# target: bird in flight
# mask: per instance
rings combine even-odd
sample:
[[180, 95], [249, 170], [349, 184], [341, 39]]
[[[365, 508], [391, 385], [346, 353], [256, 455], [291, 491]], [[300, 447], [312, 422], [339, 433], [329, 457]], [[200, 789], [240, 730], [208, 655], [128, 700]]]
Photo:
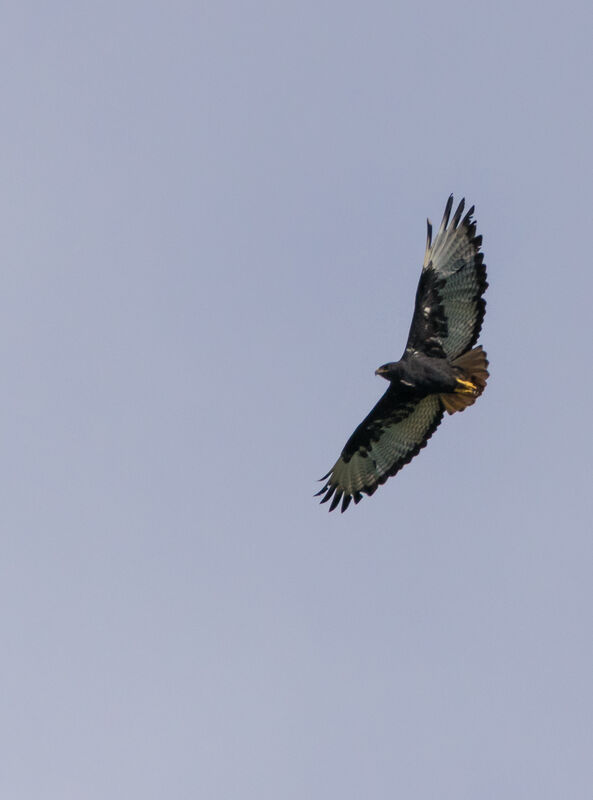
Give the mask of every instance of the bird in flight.
[[481, 346], [476, 347], [485, 312], [486, 269], [480, 249], [483, 237], [477, 236], [473, 205], [462, 219], [465, 201], [461, 200], [451, 220], [453, 195], [448, 198], [441, 224], [432, 244], [432, 224], [427, 219], [427, 238], [425, 256], [416, 296], [414, 312], [407, 343], [401, 360], [378, 367], [375, 373], [389, 381], [389, 386], [378, 402], [349, 438], [334, 466], [321, 480], [326, 483], [316, 496], [322, 495], [321, 504], [332, 500], [328, 510], [333, 511], [341, 501], [341, 511], [345, 512], [352, 500], [358, 504], [363, 494], [372, 495], [377, 488], [409, 462], [426, 444], [442, 420], [445, 411], [452, 414], [473, 404], [484, 390], [489, 374], [486, 354]]

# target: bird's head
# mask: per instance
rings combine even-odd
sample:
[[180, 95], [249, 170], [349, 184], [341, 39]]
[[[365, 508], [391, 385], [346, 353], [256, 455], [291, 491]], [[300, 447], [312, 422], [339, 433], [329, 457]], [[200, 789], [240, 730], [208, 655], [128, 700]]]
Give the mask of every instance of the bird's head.
[[389, 381], [397, 380], [400, 376], [401, 370], [399, 362], [391, 362], [384, 365], [375, 370], [375, 374], [384, 378]]

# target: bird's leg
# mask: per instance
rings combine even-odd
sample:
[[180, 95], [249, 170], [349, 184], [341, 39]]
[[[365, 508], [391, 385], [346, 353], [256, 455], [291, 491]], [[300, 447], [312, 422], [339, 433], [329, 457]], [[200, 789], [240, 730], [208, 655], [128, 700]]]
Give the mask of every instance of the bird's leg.
[[474, 395], [478, 393], [478, 386], [470, 381], [459, 378], [456, 378], [456, 387], [454, 391], [458, 393], [465, 394], [470, 394]]

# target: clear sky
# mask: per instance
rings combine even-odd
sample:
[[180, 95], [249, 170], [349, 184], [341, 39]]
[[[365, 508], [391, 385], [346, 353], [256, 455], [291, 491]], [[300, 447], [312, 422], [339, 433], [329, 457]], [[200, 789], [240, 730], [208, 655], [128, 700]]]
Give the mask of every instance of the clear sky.
[[[590, 799], [593, 795], [592, 265], [593, 177], [591, 3], [349, 2], [21, 2], [5, 3], [0, 36], [3, 122], [0, 131], [2, 446], [0, 590], [0, 796], [12, 800], [195, 800], [379, 800]], [[402, 355], [424, 250], [426, 216], [438, 223], [450, 192], [475, 204], [490, 282], [482, 338], [492, 366], [488, 390], [472, 408], [445, 421], [425, 450], [397, 476], [345, 514], [329, 514], [312, 497], [349, 435], [386, 387], [374, 368]]]

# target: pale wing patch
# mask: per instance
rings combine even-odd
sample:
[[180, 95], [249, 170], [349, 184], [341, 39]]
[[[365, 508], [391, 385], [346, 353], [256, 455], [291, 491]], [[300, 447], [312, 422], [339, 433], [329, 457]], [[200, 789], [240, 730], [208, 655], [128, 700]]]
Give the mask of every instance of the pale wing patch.
[[369, 451], [369, 457], [375, 460], [377, 472], [379, 477], [392, 474], [393, 467], [397, 465], [398, 469], [406, 463], [411, 453], [415, 454], [426, 441], [426, 434], [440, 410], [438, 396], [430, 396], [418, 402], [411, 414], [402, 420], [385, 428], [377, 442], [373, 442]]
[[479, 318], [483, 311], [483, 302], [480, 298], [482, 278], [475, 269], [463, 269], [450, 276], [441, 290], [441, 295], [448, 322], [448, 328], [444, 343], [445, 350], [450, 358], [454, 358], [466, 349], [471, 341]]
[[[485, 268], [480, 250], [481, 237], [476, 235], [476, 225], [472, 218], [473, 207], [461, 221], [464, 204], [462, 199], [449, 224], [452, 201], [450, 196], [434, 244], [430, 244], [430, 229], [422, 274], [429, 274], [431, 269], [439, 280], [438, 291], [441, 312], [446, 320], [446, 333], [437, 332], [436, 337], [441, 342], [445, 356], [455, 358], [476, 343], [479, 334], [485, 306], [482, 296], [487, 286]], [[412, 323], [410, 348], [428, 352], [429, 341], [423, 344], [418, 338], [424, 331], [419, 319]], [[426, 308], [418, 307], [416, 313], [428, 318]]]
[[387, 420], [383, 423], [377, 441], [373, 441], [367, 449], [360, 449], [346, 462], [341, 456], [329, 473], [327, 482], [320, 493], [325, 493], [324, 501], [329, 499], [335, 493], [333, 508], [342, 496], [356, 495], [362, 492], [372, 494], [379, 484], [383, 483], [389, 475], [393, 475], [413, 458], [426, 443], [440, 422], [443, 412], [438, 396], [432, 395], [418, 402], [411, 413], [403, 419], [392, 423]]

